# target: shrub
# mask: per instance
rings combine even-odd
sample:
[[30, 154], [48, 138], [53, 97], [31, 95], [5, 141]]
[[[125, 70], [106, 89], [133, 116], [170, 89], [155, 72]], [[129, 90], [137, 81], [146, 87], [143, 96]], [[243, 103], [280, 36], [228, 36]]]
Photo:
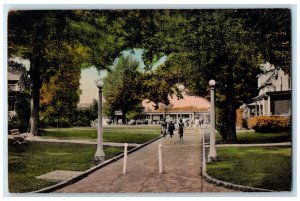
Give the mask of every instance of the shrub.
[[257, 117], [253, 117], [249, 118], [248, 123], [249, 128], [259, 132], [279, 132], [287, 130], [290, 130], [291, 126], [291, 120], [289, 117], [275, 116], [259, 116]]
[[14, 129], [19, 129], [20, 132], [27, 132], [28, 128], [29, 128], [30, 110], [29, 100], [30, 98], [29, 94], [25, 91], [23, 92], [17, 92], [15, 95], [15, 108], [16, 116], [11, 119], [8, 124], [8, 128], [9, 130]]
[[72, 126], [79, 127], [86, 126], [91, 126], [89, 124], [87, 125], [87, 123], [80, 120], [75, 121], [72, 125]]
[[39, 126], [42, 128], [52, 127], [56, 127], [63, 128], [72, 127], [72, 125], [69, 120], [68, 118], [60, 118], [59, 120], [55, 118], [52, 117], [52, 118], [41, 119], [39, 123]]

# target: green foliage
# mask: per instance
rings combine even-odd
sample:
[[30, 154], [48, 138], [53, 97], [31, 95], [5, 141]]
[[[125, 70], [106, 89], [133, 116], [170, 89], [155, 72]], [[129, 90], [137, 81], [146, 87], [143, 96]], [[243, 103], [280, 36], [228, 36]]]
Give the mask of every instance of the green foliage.
[[[144, 16], [142, 11], [137, 11], [141, 25], [145, 31], [140, 34], [143, 47], [145, 50], [144, 59], [146, 64], [151, 64], [159, 58], [159, 55], [169, 55], [165, 66], [172, 66], [172, 72], [177, 74], [176, 78], [188, 88], [192, 94], [203, 96], [207, 96], [209, 91], [208, 80], [213, 79], [217, 80], [216, 92], [216, 102], [217, 106], [220, 110], [218, 114], [223, 116], [218, 117], [218, 127], [221, 132], [223, 137], [229, 141], [236, 142], [235, 119], [235, 110], [242, 102], [252, 102], [251, 98], [257, 94], [255, 77], [259, 72], [259, 64], [264, 61], [271, 61], [276, 65], [281, 66], [278, 58], [286, 56], [284, 63], [289, 69], [290, 48], [289, 50], [290, 38], [290, 22], [291, 18], [289, 10], [285, 9], [264, 9], [260, 10], [242, 9], [211, 9], [209, 10], [158, 10], [152, 11], [146, 10], [148, 17]], [[278, 53], [279, 57], [274, 55]]]
[[[47, 81], [56, 74], [56, 69], [65, 68], [66, 64], [77, 67], [84, 67], [94, 66], [98, 69], [108, 69], [122, 50], [127, 49], [142, 48], [144, 62], [148, 71], [162, 57], [167, 55], [168, 59], [165, 64], [165, 72], [145, 75], [144, 97], [156, 102], [168, 103], [167, 94], [173, 94], [168, 86], [172, 88], [174, 82], [182, 83], [189, 89], [191, 94], [203, 96], [207, 96], [209, 90], [208, 81], [214, 78], [217, 82], [216, 104], [218, 108], [223, 111], [219, 113], [218, 124], [224, 138], [230, 141], [236, 141], [235, 120], [235, 109], [243, 102], [248, 103], [257, 92], [255, 88], [256, 82], [255, 76], [259, 73], [259, 64], [264, 61], [268, 61], [275, 65], [283, 68], [285, 72], [290, 72], [291, 58], [291, 14], [289, 9], [209, 9], [205, 10], [95, 10], [43, 11], [10, 11], [8, 19], [8, 41], [9, 55], [20, 55], [30, 59], [32, 64], [31, 75], [33, 81], [33, 97], [37, 97], [43, 82]], [[121, 105], [125, 101], [110, 100], [106, 105], [105, 109], [107, 116], [112, 116], [115, 110], [123, 108], [124, 115], [132, 109]], [[124, 83], [133, 86], [143, 86], [138, 80]], [[131, 93], [125, 93], [133, 95], [132, 101], [138, 99], [134, 94], [140, 94], [140, 88]], [[38, 102], [33, 113], [38, 114]], [[123, 96], [127, 100], [132, 98]], [[40, 100], [35, 98], [34, 103]], [[139, 82], [135, 85], [131, 82]], [[124, 89], [130, 89], [127, 85]]]
[[93, 121], [98, 118], [98, 103], [94, 98], [90, 107], [83, 109], [81, 109], [77, 108], [77, 109], [72, 111], [72, 114], [70, 118], [73, 126], [79, 126], [90, 127], [91, 125], [91, 121]]
[[110, 117], [115, 111], [120, 110], [122, 111], [123, 119], [123, 123], [125, 123], [125, 118], [128, 111], [134, 111], [141, 102], [142, 101], [141, 96], [141, 85], [142, 87], [141, 73], [138, 68], [139, 68], [139, 62], [134, 60], [131, 56], [126, 56], [128, 57], [121, 56], [118, 60], [116, 65], [104, 80], [103, 94], [106, 100], [105, 108], [106, 115]]
[[253, 38], [255, 40], [255, 44], [259, 50], [264, 61], [268, 61], [276, 66], [281, 67], [286, 73], [291, 74], [291, 9], [257, 9], [255, 10], [249, 10], [242, 15], [246, 20], [244, 27], [252, 30]]
[[[70, 109], [71, 105], [77, 102], [79, 92], [78, 88], [79, 84], [80, 68], [94, 66], [99, 70], [108, 68], [113, 62], [116, 57], [124, 48], [124, 41], [122, 35], [122, 28], [123, 21], [121, 17], [115, 18], [115, 12], [106, 11], [68, 10], [33, 10], [29, 11], [10, 11], [8, 17], [8, 49], [9, 57], [18, 56], [30, 59], [31, 67], [30, 71], [32, 86], [33, 107], [31, 113], [31, 133], [36, 135], [38, 131], [40, 103], [40, 89], [50, 81], [56, 80], [50, 90], [43, 90], [56, 96], [56, 100], [48, 100], [42, 111], [43, 115], [42, 120], [47, 116], [56, 115], [58, 120], [61, 114]], [[66, 104], [62, 101], [65, 95], [58, 91], [63, 82], [67, 83], [68, 78], [73, 78], [73, 82], [77, 83], [77, 88], [71, 87], [62, 88], [70, 99]], [[62, 80], [66, 75], [67, 80]], [[53, 87], [56, 87], [55, 93]], [[68, 89], [72, 91], [65, 91]]]
[[[37, 179], [36, 177], [47, 173], [56, 170], [84, 171], [94, 166], [93, 159], [95, 153], [96, 147], [95, 145], [91, 145], [59, 143], [51, 143], [29, 142], [20, 146], [13, 145], [12, 142], [9, 142], [8, 149], [8, 185], [10, 193], [22, 193], [37, 190], [54, 184], [58, 182], [54, 182], [46, 181]], [[120, 148], [104, 146], [104, 150], [107, 160], [123, 152], [123, 148]]]
[[218, 155], [218, 161], [215, 163], [207, 164], [207, 173], [211, 176], [217, 179], [236, 184], [279, 191], [290, 191], [291, 189], [292, 176], [291, 157], [291, 147], [223, 147], [217, 149]]
[[158, 104], [161, 103], [168, 105], [169, 103], [168, 95], [172, 96], [174, 95], [178, 97], [179, 98], [183, 97], [182, 96], [176, 84], [178, 83], [177, 76], [176, 72], [172, 71], [172, 69], [168, 66], [164, 66], [166, 65], [162, 64], [154, 70], [144, 73], [143, 78], [142, 97], [151, 101], [155, 103], [156, 108], [158, 108]]
[[[160, 132], [159, 127], [134, 126], [132, 127], [126, 127], [118, 128], [120, 127], [112, 128], [104, 128], [104, 133], [103, 138], [105, 142], [128, 143], [144, 143], [155, 138], [159, 136]], [[92, 128], [63, 128], [58, 130], [56, 129], [45, 129], [41, 131], [41, 136], [49, 138], [49, 137], [53, 138], [76, 139], [92, 139], [97, 140], [97, 130]]]
[[142, 119], [144, 115], [143, 108], [141, 104], [136, 105], [133, 109], [134, 110], [129, 111], [126, 115], [126, 119], [133, 119], [137, 120], [138, 119]]
[[16, 117], [12, 117], [14, 118], [9, 122], [8, 127], [9, 131], [11, 129], [19, 129], [20, 132], [27, 132], [29, 127], [30, 109], [30, 105], [29, 100], [30, 102], [30, 96], [28, 92], [26, 91], [22, 91], [24, 92], [19, 92], [15, 93], [15, 111], [17, 115]]
[[[292, 134], [289, 132], [278, 132], [270, 133], [252, 132], [238, 132], [237, 135], [238, 143], [241, 144], [253, 144], [260, 143], [258, 144], [269, 143], [274, 143], [291, 142]], [[225, 143], [220, 135], [216, 135], [216, 139], [218, 143]]]

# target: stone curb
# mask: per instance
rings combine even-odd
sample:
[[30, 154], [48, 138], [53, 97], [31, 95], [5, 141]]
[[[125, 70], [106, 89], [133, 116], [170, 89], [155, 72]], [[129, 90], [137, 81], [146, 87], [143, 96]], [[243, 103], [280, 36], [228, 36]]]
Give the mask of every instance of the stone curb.
[[[68, 179], [64, 181], [42, 189], [36, 191], [28, 192], [29, 193], [49, 193], [57, 190], [66, 186], [74, 183], [80, 180], [99, 169], [100, 169], [106, 166], [111, 163], [123, 158], [124, 154], [124, 153], [121, 154], [115, 157], [105, 161], [102, 163], [85, 171], [85, 172], [79, 175]], [[130, 150], [126, 153], [130, 154], [151, 143], [163, 137], [162, 135], [158, 137], [141, 145]]]
[[[239, 185], [228, 182], [227, 182], [220, 180], [214, 178], [208, 175], [206, 171], [206, 160], [204, 165], [202, 165], [202, 175], [203, 179], [209, 183], [211, 183], [217, 186], [221, 186], [227, 188], [227, 189], [231, 189], [240, 191], [245, 192], [275, 192], [277, 191], [265, 189], [260, 188], [256, 188], [248, 186]], [[202, 138], [202, 146], [206, 147], [204, 144], [204, 138]], [[202, 158], [206, 157], [205, 156], [205, 152], [202, 151]]]
[[244, 192], [275, 192], [277, 191], [265, 189], [252, 187], [248, 186], [239, 185], [223, 181], [216, 179], [210, 176], [205, 172], [203, 176], [204, 179], [209, 183], [215, 184], [215, 185], [224, 187], [229, 189], [238, 190]]

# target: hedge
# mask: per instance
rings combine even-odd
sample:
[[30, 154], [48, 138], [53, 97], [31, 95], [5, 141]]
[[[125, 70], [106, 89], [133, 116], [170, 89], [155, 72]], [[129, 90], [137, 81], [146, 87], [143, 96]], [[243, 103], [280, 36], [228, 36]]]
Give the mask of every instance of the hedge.
[[291, 129], [291, 121], [290, 117], [276, 116], [258, 116], [256, 117], [250, 117], [248, 120], [248, 127], [251, 129], [253, 129], [258, 132], [277, 132], [286, 131]]

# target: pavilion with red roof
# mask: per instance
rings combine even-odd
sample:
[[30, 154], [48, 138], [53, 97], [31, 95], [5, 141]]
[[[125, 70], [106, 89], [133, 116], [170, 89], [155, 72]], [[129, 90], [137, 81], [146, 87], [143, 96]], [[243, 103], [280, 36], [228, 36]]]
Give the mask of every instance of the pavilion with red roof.
[[178, 123], [179, 119], [183, 119], [185, 122], [189, 122], [191, 123], [195, 122], [195, 119], [198, 118], [205, 124], [210, 124], [210, 103], [205, 98], [194, 96], [190, 96], [183, 92], [182, 94], [183, 98], [178, 99], [175, 95], [174, 97], [169, 96], [169, 105], [159, 104], [159, 108], [155, 110], [155, 104], [146, 99], [142, 101], [142, 106], [144, 107], [144, 111], [147, 120], [151, 123], [157, 123], [165, 119], [168, 121], [172, 120], [173, 122]]

